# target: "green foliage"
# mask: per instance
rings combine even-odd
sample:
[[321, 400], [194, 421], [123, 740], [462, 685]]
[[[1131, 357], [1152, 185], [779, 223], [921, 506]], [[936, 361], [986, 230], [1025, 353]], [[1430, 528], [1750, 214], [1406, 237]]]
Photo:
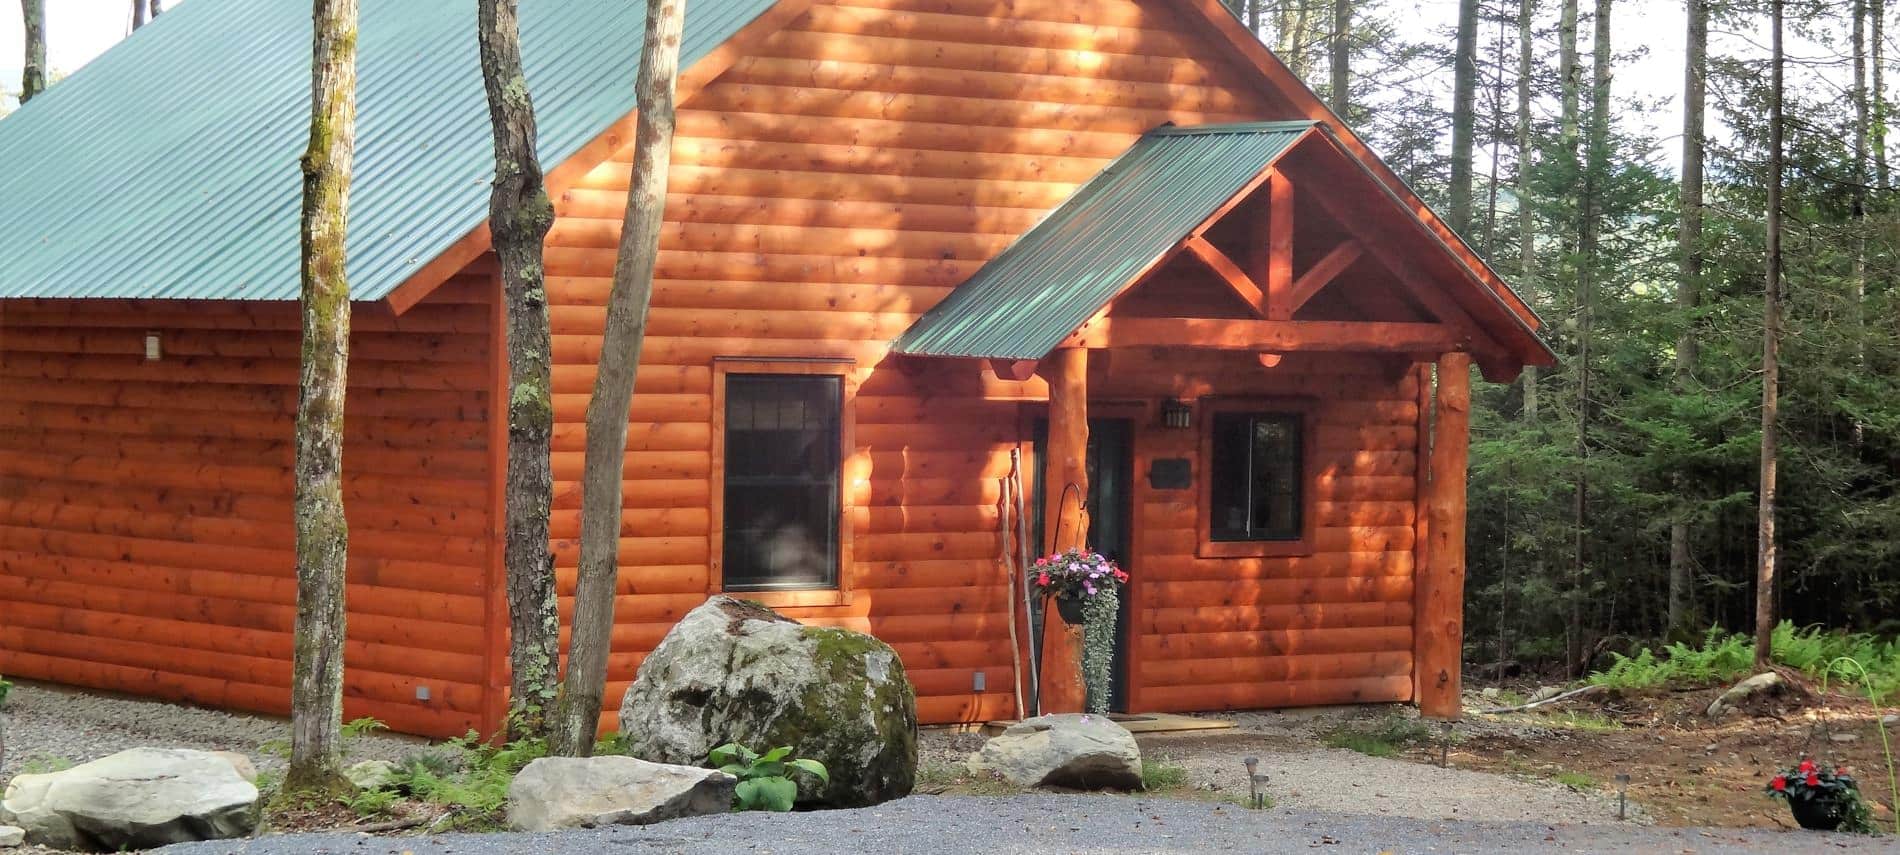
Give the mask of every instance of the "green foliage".
[[[1661, 658], [1649, 649], [1640, 650], [1634, 657], [1612, 654], [1612, 666], [1591, 675], [1588, 682], [1617, 690], [1643, 691], [1669, 687], [1699, 687], [1734, 681], [1753, 673], [1753, 642], [1748, 636], [1710, 629], [1699, 646], [1693, 647], [1679, 642], [1666, 645]], [[1771, 657], [1774, 662], [1817, 677], [1827, 674], [1840, 659], [1852, 660], [1860, 669], [1835, 673], [1840, 680], [1864, 690], [1877, 705], [1900, 688], [1900, 642], [1880, 639], [1870, 634], [1830, 632], [1814, 627], [1799, 629], [1789, 622], [1781, 622], [1772, 634]]]
[[790, 777], [792, 772], [799, 772], [826, 783], [830, 782], [828, 771], [820, 761], [806, 758], [790, 758], [793, 750], [790, 746], [773, 748], [762, 755], [743, 745], [731, 743], [712, 749], [708, 764], [739, 779], [735, 792], [734, 811], [762, 810], [784, 812], [792, 810], [798, 794], [798, 783]]
[[13, 684], [0, 675], [0, 706], [4, 705], [13, 685]]
[[533, 760], [547, 755], [546, 743], [540, 740], [522, 740], [497, 747], [483, 742], [475, 732], [439, 746], [412, 753], [399, 761], [387, 784], [375, 790], [359, 792], [345, 801], [348, 807], [366, 816], [384, 813], [406, 798], [449, 809], [450, 820], [443, 827], [473, 830], [500, 828], [509, 784], [520, 769]]
[[1602, 715], [1576, 710], [1565, 710], [1543, 716], [1539, 719], [1541, 723], [1559, 728], [1589, 732], [1612, 732], [1622, 730], [1623, 726], [1620, 722]]
[[1184, 767], [1149, 758], [1143, 758], [1141, 770], [1143, 789], [1149, 792], [1165, 791], [1179, 789], [1187, 785], [1187, 772]]
[[346, 800], [347, 807], [362, 816], [374, 816], [386, 813], [401, 800], [402, 794], [396, 790], [386, 789], [360, 791]]
[[348, 722], [343, 725], [341, 730], [342, 736], [346, 739], [358, 738], [374, 732], [388, 730], [387, 725], [376, 719], [369, 717], [362, 717]]
[[1099, 592], [1083, 601], [1084, 620], [1081, 659], [1087, 711], [1093, 714], [1107, 715], [1111, 701], [1119, 596], [1115, 587], [1102, 587]]

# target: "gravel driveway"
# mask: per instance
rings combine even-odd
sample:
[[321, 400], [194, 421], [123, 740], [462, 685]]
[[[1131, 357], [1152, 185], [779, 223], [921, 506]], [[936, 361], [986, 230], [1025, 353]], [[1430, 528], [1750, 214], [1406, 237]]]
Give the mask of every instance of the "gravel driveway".
[[[0, 784], [31, 766], [36, 768], [65, 767], [140, 746], [193, 748], [232, 751], [249, 755], [260, 770], [281, 767], [282, 757], [259, 749], [265, 742], [288, 739], [289, 729], [284, 719], [213, 710], [23, 682], [14, 686], [6, 703], [7, 724], [5, 761], [0, 766]], [[396, 759], [426, 744], [423, 740], [379, 732], [350, 740], [347, 747], [351, 759]]]
[[425, 838], [375, 838], [353, 835], [309, 835], [183, 845], [157, 850], [172, 855], [342, 855], [482, 855], [523, 852], [556, 855], [608, 852], [727, 853], [905, 853], [1006, 855], [1010, 853], [1366, 852], [1442, 852], [1483, 853], [1632, 851], [1666, 853], [1814, 851], [1900, 852], [1900, 844], [1852, 837], [1756, 831], [1665, 829], [1616, 824], [1553, 826], [1535, 823], [1448, 822], [1283, 810], [1251, 811], [1228, 805], [1134, 797], [1031, 794], [1005, 797], [917, 796], [867, 809], [788, 814], [752, 813], [694, 818], [638, 828], [623, 827], [542, 834], [445, 835]]

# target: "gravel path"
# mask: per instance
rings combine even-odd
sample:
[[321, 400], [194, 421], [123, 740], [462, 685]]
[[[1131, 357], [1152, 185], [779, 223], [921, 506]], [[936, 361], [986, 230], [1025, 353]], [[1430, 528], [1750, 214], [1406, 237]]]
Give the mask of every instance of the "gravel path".
[[[28, 768], [61, 767], [103, 757], [130, 748], [142, 746], [192, 748], [235, 751], [250, 756], [261, 771], [282, 766], [281, 756], [259, 750], [265, 742], [289, 739], [288, 723], [280, 718], [231, 713], [141, 699], [112, 696], [41, 684], [16, 683], [7, 700], [6, 758], [0, 769], [0, 783]], [[420, 739], [378, 732], [350, 740], [347, 749], [350, 760], [378, 758], [394, 760], [426, 744]]]
[[1289, 810], [1251, 811], [1229, 805], [1132, 797], [1033, 794], [1007, 797], [917, 796], [868, 809], [788, 814], [752, 813], [694, 818], [638, 828], [622, 827], [543, 834], [446, 835], [424, 838], [375, 838], [353, 835], [303, 835], [175, 846], [158, 851], [174, 855], [334, 855], [338, 854], [482, 855], [522, 852], [550, 855], [610, 852], [726, 853], [927, 853], [931, 855], [1088, 852], [1157, 853], [1228, 851], [1263, 852], [1444, 852], [1481, 853], [1637, 851], [1666, 853], [1815, 851], [1900, 852], [1900, 844], [1852, 837], [1756, 831], [1666, 829], [1614, 824], [1553, 826], [1539, 823], [1436, 822], [1409, 818], [1341, 815]]

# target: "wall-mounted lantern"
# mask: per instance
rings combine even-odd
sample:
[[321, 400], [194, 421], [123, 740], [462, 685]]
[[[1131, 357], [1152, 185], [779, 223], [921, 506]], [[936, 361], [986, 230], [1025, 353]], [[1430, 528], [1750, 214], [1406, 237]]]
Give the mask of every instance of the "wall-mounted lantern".
[[1192, 410], [1187, 402], [1177, 399], [1165, 399], [1161, 405], [1161, 422], [1164, 427], [1172, 429], [1183, 429], [1190, 428], [1192, 424]]

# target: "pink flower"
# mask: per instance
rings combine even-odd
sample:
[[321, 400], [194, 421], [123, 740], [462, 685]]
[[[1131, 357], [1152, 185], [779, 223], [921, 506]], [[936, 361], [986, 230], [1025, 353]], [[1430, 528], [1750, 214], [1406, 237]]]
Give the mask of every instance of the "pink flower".
[[1046, 572], [1038, 575], [1037, 580], [1037, 584], [1040, 586], [1048, 586], [1050, 583], [1050, 578]]

